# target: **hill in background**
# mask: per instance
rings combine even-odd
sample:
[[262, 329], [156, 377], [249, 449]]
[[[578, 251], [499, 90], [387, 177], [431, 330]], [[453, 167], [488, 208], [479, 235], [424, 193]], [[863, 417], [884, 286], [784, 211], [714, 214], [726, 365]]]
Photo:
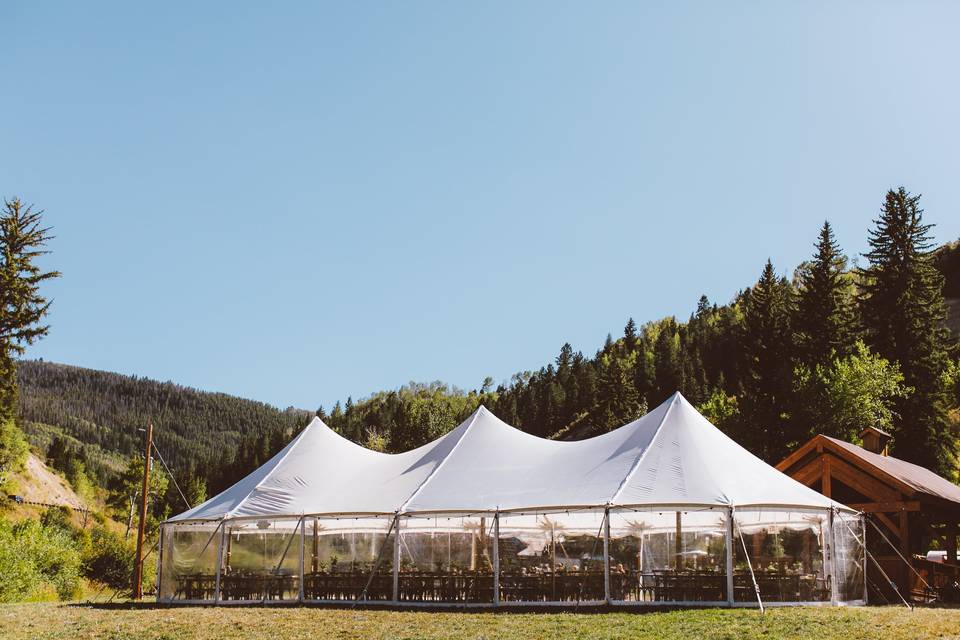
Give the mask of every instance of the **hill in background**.
[[57, 437], [81, 451], [91, 474], [101, 485], [114, 472], [124, 468], [129, 457], [142, 451], [143, 434], [137, 431], [154, 420], [156, 444], [166, 461], [181, 479], [194, 475], [198, 470], [206, 478], [204, 466], [212, 462], [217, 469], [234, 460], [240, 443], [267, 433], [291, 436], [311, 417], [308, 412], [294, 409], [280, 410], [267, 404], [219, 393], [206, 392], [173, 383], [42, 361], [24, 361], [19, 364], [20, 406], [22, 424], [30, 442], [39, 451], [46, 452]]

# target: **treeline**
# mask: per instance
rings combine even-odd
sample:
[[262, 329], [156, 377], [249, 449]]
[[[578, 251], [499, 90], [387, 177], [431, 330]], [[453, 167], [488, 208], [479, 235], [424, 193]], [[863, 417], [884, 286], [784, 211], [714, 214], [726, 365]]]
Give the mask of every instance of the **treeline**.
[[[960, 292], [960, 250], [955, 243], [933, 251], [918, 199], [902, 189], [888, 193], [869, 236], [870, 248], [859, 269], [851, 268], [827, 223], [811, 238], [814, 255], [786, 278], [768, 260], [755, 283], [738, 292], [728, 304], [714, 304], [702, 296], [687, 321], [665, 318], [638, 326], [631, 318], [617, 338], [611, 336], [590, 356], [563, 344], [555, 360], [535, 371], [521, 372], [499, 385], [488, 377], [477, 390], [464, 391], [440, 383], [407, 385], [315, 411], [328, 424], [349, 439], [382, 451], [403, 451], [423, 444], [452, 429], [482, 403], [509, 423], [538, 436], [567, 439], [588, 437], [628, 423], [679, 390], [716, 424], [749, 449], [772, 463], [816, 432], [856, 441], [863, 426], [878, 426], [894, 433], [893, 454], [955, 476], [960, 378], [956, 338], [946, 331], [944, 294]], [[56, 426], [77, 441], [135, 458], [143, 438], [135, 429], [161, 416], [157, 442], [178, 481], [191, 498], [217, 493], [275, 455], [310, 418], [297, 410], [279, 411], [264, 404], [143, 379], [40, 362], [23, 362], [20, 367], [22, 420]], [[118, 512], [136, 483], [132, 460], [123, 474], [109, 473]], [[155, 506], [156, 518], [182, 509], [182, 501], [171, 483]], [[69, 474], [70, 454], [57, 465]]]
[[678, 390], [744, 446], [772, 463], [817, 432], [857, 441], [860, 429], [871, 424], [894, 433], [894, 454], [954, 478], [956, 473], [957, 412], [960, 396], [956, 338], [946, 331], [945, 290], [955, 296], [960, 289], [960, 253], [955, 243], [933, 252], [929, 226], [924, 224], [918, 198], [901, 189], [888, 192], [869, 236], [869, 249], [862, 268], [851, 269], [827, 222], [816, 237], [814, 255], [787, 279], [768, 260], [757, 282], [739, 292], [729, 304], [717, 305], [702, 297], [686, 323], [669, 317], [638, 327], [631, 318], [618, 339], [608, 336], [602, 348], [589, 357], [565, 344], [554, 361], [536, 371], [526, 371], [495, 387], [489, 377], [477, 391], [463, 392], [440, 384], [407, 386], [317, 412], [326, 422], [350, 439], [393, 452], [416, 447], [452, 428], [481, 403], [509, 423], [540, 437], [584, 438], [630, 422]]

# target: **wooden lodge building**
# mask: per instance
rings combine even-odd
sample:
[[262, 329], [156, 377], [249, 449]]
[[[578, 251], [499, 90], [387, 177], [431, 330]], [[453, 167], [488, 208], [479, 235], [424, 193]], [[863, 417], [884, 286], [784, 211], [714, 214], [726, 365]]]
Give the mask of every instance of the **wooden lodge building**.
[[[958, 524], [960, 520], [960, 487], [925, 468], [888, 455], [889, 434], [874, 428], [867, 428], [861, 434], [863, 446], [818, 434], [778, 464], [778, 469], [804, 484], [844, 504], [864, 512], [883, 534], [868, 523], [866, 527], [868, 550], [905, 597], [917, 601], [942, 600], [957, 601], [960, 594], [960, 564], [957, 559]], [[871, 602], [899, 602], [898, 597], [874, 562], [869, 560], [867, 576]], [[910, 570], [891, 546], [911, 561], [916, 572]], [[927, 552], [933, 548], [945, 551], [936, 554], [937, 560], [927, 559]]]

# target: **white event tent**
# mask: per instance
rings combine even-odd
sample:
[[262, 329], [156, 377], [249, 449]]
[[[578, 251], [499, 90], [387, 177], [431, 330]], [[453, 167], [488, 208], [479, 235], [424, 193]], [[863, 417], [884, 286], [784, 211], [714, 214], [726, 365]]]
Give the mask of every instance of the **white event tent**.
[[366, 602], [387, 604], [481, 606], [572, 604], [753, 606], [776, 603], [859, 603], [865, 596], [863, 529], [860, 515], [780, 473], [725, 436], [678, 393], [645, 416], [609, 433], [581, 441], [549, 441], [510, 427], [482, 406], [451, 432], [419, 448], [398, 455], [372, 451], [341, 437], [317, 417], [275, 457], [227, 490], [162, 525], [158, 580], [160, 602]]

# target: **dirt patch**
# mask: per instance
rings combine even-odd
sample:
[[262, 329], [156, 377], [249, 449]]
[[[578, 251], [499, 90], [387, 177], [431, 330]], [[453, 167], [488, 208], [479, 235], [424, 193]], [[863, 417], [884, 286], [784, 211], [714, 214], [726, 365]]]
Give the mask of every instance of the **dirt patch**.
[[25, 470], [18, 479], [18, 493], [25, 501], [45, 504], [66, 506], [76, 509], [85, 509], [90, 508], [84, 502], [72, 489], [64, 479], [55, 473], [38, 458], [31, 453], [27, 460]]

